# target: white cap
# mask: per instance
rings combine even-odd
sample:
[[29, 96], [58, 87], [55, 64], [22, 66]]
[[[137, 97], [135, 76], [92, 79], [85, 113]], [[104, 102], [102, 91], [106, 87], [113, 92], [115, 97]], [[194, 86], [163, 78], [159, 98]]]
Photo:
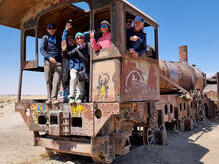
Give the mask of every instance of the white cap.
[[110, 23], [106, 20], [103, 20], [100, 24], [107, 24], [109, 27]]

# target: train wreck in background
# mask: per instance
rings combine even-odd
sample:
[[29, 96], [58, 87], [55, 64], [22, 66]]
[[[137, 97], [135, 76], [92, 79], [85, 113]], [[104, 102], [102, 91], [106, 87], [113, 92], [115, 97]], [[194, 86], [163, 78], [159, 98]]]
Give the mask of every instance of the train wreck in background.
[[[34, 134], [34, 144], [37, 146], [43, 146], [49, 151], [74, 154], [86, 156], [90, 156], [98, 163], [111, 163], [115, 159], [117, 155], [124, 155], [131, 151], [131, 146], [136, 145], [167, 144], [167, 133], [166, 128], [185, 130], [193, 130], [193, 121], [198, 120], [205, 120], [206, 114], [210, 119], [217, 114], [219, 97], [217, 88], [217, 97], [215, 99], [203, 92], [207, 84], [206, 75], [195, 67], [188, 64], [188, 58], [187, 47], [183, 46], [179, 48], [180, 62], [170, 62], [159, 59], [158, 46], [158, 23], [149, 16], [124, 0], [87, 0], [90, 10], [84, 10], [73, 4], [81, 0], [28, 0], [20, 7], [21, 0], [0, 0], [0, 24], [16, 28], [21, 30], [20, 75], [18, 98], [15, 108], [20, 113], [28, 127]], [[66, 21], [71, 18], [77, 26], [73, 26], [71, 33], [73, 36], [77, 31], [86, 32], [90, 29], [98, 29], [97, 25], [104, 19], [109, 20], [111, 25], [112, 41], [112, 47], [95, 52], [90, 48], [90, 83], [89, 102], [77, 104], [71, 104], [61, 103], [57, 105], [47, 105], [43, 99], [35, 100], [22, 100], [21, 96], [23, 73], [25, 71], [31, 71], [44, 72], [43, 67], [39, 66], [38, 47], [38, 41], [46, 32], [44, 28], [51, 21], [58, 25], [60, 35]], [[152, 29], [153, 48], [148, 46], [148, 53], [136, 59], [131, 57], [126, 47], [126, 28], [120, 24], [125, 24], [126, 17], [130, 17], [134, 18], [140, 15], [144, 21], [144, 27]], [[26, 39], [28, 36], [34, 37], [35, 41], [35, 60], [27, 60]], [[218, 88], [218, 75], [217, 73], [217, 86]], [[82, 25], [78, 22], [84, 22]]]

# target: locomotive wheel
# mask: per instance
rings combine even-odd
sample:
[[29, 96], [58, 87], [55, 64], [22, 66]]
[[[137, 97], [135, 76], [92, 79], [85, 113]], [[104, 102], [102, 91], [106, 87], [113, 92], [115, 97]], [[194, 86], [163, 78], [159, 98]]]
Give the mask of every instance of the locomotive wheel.
[[106, 161], [104, 156], [100, 155], [98, 156], [92, 156], [92, 160], [93, 158], [94, 163], [99, 164], [109, 164], [113, 162], [109, 161]]
[[49, 158], [50, 158], [54, 157], [55, 153], [55, 151], [53, 149], [45, 148], [46, 150], [46, 152]]
[[151, 128], [146, 128], [145, 126], [143, 133], [143, 141], [144, 145], [150, 145], [151, 146], [155, 144], [156, 143], [155, 136], [155, 131]]
[[102, 157], [96, 156], [92, 156], [92, 158], [94, 162], [95, 163], [99, 164], [104, 163], [104, 161]]
[[179, 127], [180, 131], [185, 131], [185, 127], [184, 124], [185, 124], [183, 119], [182, 119], [178, 121], [179, 123]]
[[206, 107], [203, 105], [202, 104], [200, 113], [201, 121], [206, 121]]

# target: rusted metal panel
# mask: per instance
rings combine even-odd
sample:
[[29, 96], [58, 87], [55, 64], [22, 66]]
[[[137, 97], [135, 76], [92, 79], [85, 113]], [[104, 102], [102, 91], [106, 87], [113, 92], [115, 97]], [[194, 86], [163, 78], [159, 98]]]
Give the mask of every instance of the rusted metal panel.
[[130, 134], [124, 132], [122, 133], [116, 134], [115, 137], [115, 154], [118, 155], [122, 155], [126, 154], [130, 152], [130, 142], [129, 140]]
[[129, 54], [128, 54], [123, 58], [122, 65], [122, 83], [123, 85], [121, 89], [122, 89], [122, 101], [142, 101], [153, 100], [155, 101], [159, 99], [159, 70], [158, 61], [155, 60], [147, 57], [139, 57], [138, 59], [134, 59], [129, 56]]
[[92, 78], [93, 83], [92, 90], [92, 101], [95, 102], [111, 102], [119, 100], [120, 94], [120, 61], [117, 59], [111, 59], [113, 60], [109, 60], [101, 61], [93, 63], [93, 72], [95, 72], [95, 74], [93, 74], [93, 80]]
[[51, 135], [57, 135], [55, 136], [64, 135], [72, 135], [89, 136], [93, 136], [93, 103], [77, 104], [60, 104], [57, 106], [49, 106], [45, 104], [41, 103], [36, 103], [29, 101], [31, 102], [22, 102], [16, 103], [16, 111], [20, 112], [23, 118], [30, 130], [35, 131], [47, 132]]
[[112, 163], [115, 158], [115, 137], [113, 136], [99, 136], [101, 137], [96, 137], [96, 138], [92, 140], [93, 144], [92, 149], [92, 156], [101, 156], [101, 155], [106, 158], [100, 163]]
[[120, 107], [120, 117], [135, 121], [141, 123], [146, 123], [147, 121], [148, 115], [149, 117], [148, 112], [148, 103], [142, 102], [135, 102], [133, 103], [122, 103]]
[[[90, 104], [75, 104], [70, 107], [71, 119], [72, 117], [71, 122], [72, 120], [70, 127], [71, 125], [71, 135], [89, 136], [94, 136], [93, 131], [94, 118], [93, 114], [94, 112], [93, 103], [88, 103]], [[65, 106], [68, 106], [68, 104], [65, 104]], [[82, 122], [80, 124], [80, 118]], [[75, 121], [76, 123], [73, 122]]]
[[96, 52], [94, 52], [93, 60], [95, 61], [98, 60], [110, 59], [118, 57], [121, 57], [122, 56], [119, 51], [119, 49], [113, 44], [115, 43], [112, 43], [110, 48], [102, 49], [100, 51]]
[[36, 137], [36, 142], [37, 146], [43, 146], [47, 148], [55, 150], [66, 153], [76, 154], [80, 155], [91, 156], [92, 154], [92, 145], [91, 143], [75, 142], [67, 141], [55, 140], [47, 138], [42, 138], [38, 137], [37, 139]]
[[[155, 103], [157, 110], [162, 110], [163, 114], [164, 112], [163, 118], [164, 116], [164, 122], [170, 122], [174, 120], [175, 116], [175, 114], [174, 109], [177, 108], [178, 104], [176, 99], [176, 95], [161, 95], [159, 101]], [[172, 106], [172, 107], [169, 106], [173, 105]], [[170, 109], [171, 108], [173, 109]]]
[[[95, 106], [94, 117], [94, 136], [96, 136], [107, 121], [114, 115], [119, 114], [120, 106], [120, 104], [118, 103], [98, 103], [96, 107]], [[114, 125], [110, 125], [112, 126]], [[109, 126], [108, 128], [110, 128]], [[115, 127], [111, 127], [113, 128]]]

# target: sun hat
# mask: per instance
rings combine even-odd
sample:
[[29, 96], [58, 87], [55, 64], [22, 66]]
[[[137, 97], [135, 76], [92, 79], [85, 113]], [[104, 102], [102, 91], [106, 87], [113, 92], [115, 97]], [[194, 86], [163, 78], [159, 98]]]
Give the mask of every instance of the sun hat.
[[110, 23], [106, 20], [103, 20], [100, 24], [107, 24], [109, 27]]

